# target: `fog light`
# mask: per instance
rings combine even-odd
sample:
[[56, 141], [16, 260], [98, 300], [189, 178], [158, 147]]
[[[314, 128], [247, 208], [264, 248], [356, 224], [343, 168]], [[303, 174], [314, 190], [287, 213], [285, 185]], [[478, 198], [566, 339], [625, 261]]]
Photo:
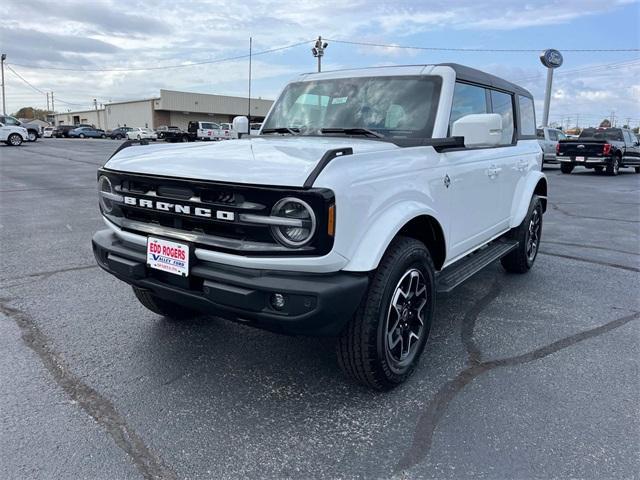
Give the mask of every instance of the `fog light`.
[[271, 295], [271, 297], [270, 301], [273, 308], [277, 310], [282, 310], [285, 306], [285, 299], [283, 295], [279, 293], [275, 293]]

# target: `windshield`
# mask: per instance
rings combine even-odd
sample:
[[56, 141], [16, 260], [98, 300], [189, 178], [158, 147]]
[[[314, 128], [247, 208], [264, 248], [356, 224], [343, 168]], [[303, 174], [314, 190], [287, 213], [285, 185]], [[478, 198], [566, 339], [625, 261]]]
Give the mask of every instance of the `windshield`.
[[598, 140], [607, 140], [622, 141], [622, 131], [619, 129], [611, 128], [607, 129], [603, 129], [587, 128], [582, 131], [579, 137], [582, 139], [586, 138], [590, 138]]
[[398, 76], [386, 77], [345, 78], [292, 83], [286, 87], [263, 126], [263, 133], [277, 130], [289, 129], [289, 133], [308, 135], [339, 134], [342, 129], [346, 134], [359, 133], [357, 130], [376, 132], [377, 136], [395, 138], [431, 138], [439, 98], [441, 81], [439, 77], [431, 76]]

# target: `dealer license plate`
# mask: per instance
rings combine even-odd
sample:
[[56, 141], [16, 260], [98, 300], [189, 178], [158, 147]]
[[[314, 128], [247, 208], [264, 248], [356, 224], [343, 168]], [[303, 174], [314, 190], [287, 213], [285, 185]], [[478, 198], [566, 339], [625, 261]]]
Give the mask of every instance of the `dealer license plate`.
[[147, 265], [151, 268], [159, 270], [180, 276], [187, 277], [189, 273], [189, 245], [175, 242], [153, 237], [148, 237], [147, 246]]
[[583, 156], [577, 156], [576, 158], [575, 156], [575, 161], [585, 161], [585, 157]]

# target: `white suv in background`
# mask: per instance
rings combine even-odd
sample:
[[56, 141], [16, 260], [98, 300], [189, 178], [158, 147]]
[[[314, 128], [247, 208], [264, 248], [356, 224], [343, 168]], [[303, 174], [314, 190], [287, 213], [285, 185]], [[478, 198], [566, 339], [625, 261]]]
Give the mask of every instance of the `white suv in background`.
[[29, 134], [26, 128], [18, 126], [12, 125], [5, 125], [4, 123], [0, 123], [0, 141], [4, 142], [8, 145], [13, 146], [20, 146], [23, 142], [28, 141]]

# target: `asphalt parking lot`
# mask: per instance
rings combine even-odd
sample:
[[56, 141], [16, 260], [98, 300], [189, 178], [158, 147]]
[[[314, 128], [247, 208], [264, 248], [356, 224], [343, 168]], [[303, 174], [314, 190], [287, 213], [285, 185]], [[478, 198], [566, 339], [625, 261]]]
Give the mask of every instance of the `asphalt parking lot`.
[[129, 288], [96, 267], [89, 240], [102, 225], [96, 199], [95, 172], [120, 142], [107, 140], [45, 139], [16, 148], [0, 146], [0, 413], [0, 478], [217, 478], [518, 478], [638, 478], [640, 461], [640, 175], [627, 168], [616, 178], [578, 169], [571, 175], [561, 175], [556, 166], [548, 168], [550, 208], [544, 218], [542, 250], [532, 271], [524, 276], [507, 275], [496, 263], [450, 294], [438, 297], [436, 321], [418, 372], [407, 384], [389, 393], [374, 393], [349, 382], [339, 372], [331, 339], [283, 337], [212, 317], [186, 323], [174, 323], [150, 313], [137, 302]]

